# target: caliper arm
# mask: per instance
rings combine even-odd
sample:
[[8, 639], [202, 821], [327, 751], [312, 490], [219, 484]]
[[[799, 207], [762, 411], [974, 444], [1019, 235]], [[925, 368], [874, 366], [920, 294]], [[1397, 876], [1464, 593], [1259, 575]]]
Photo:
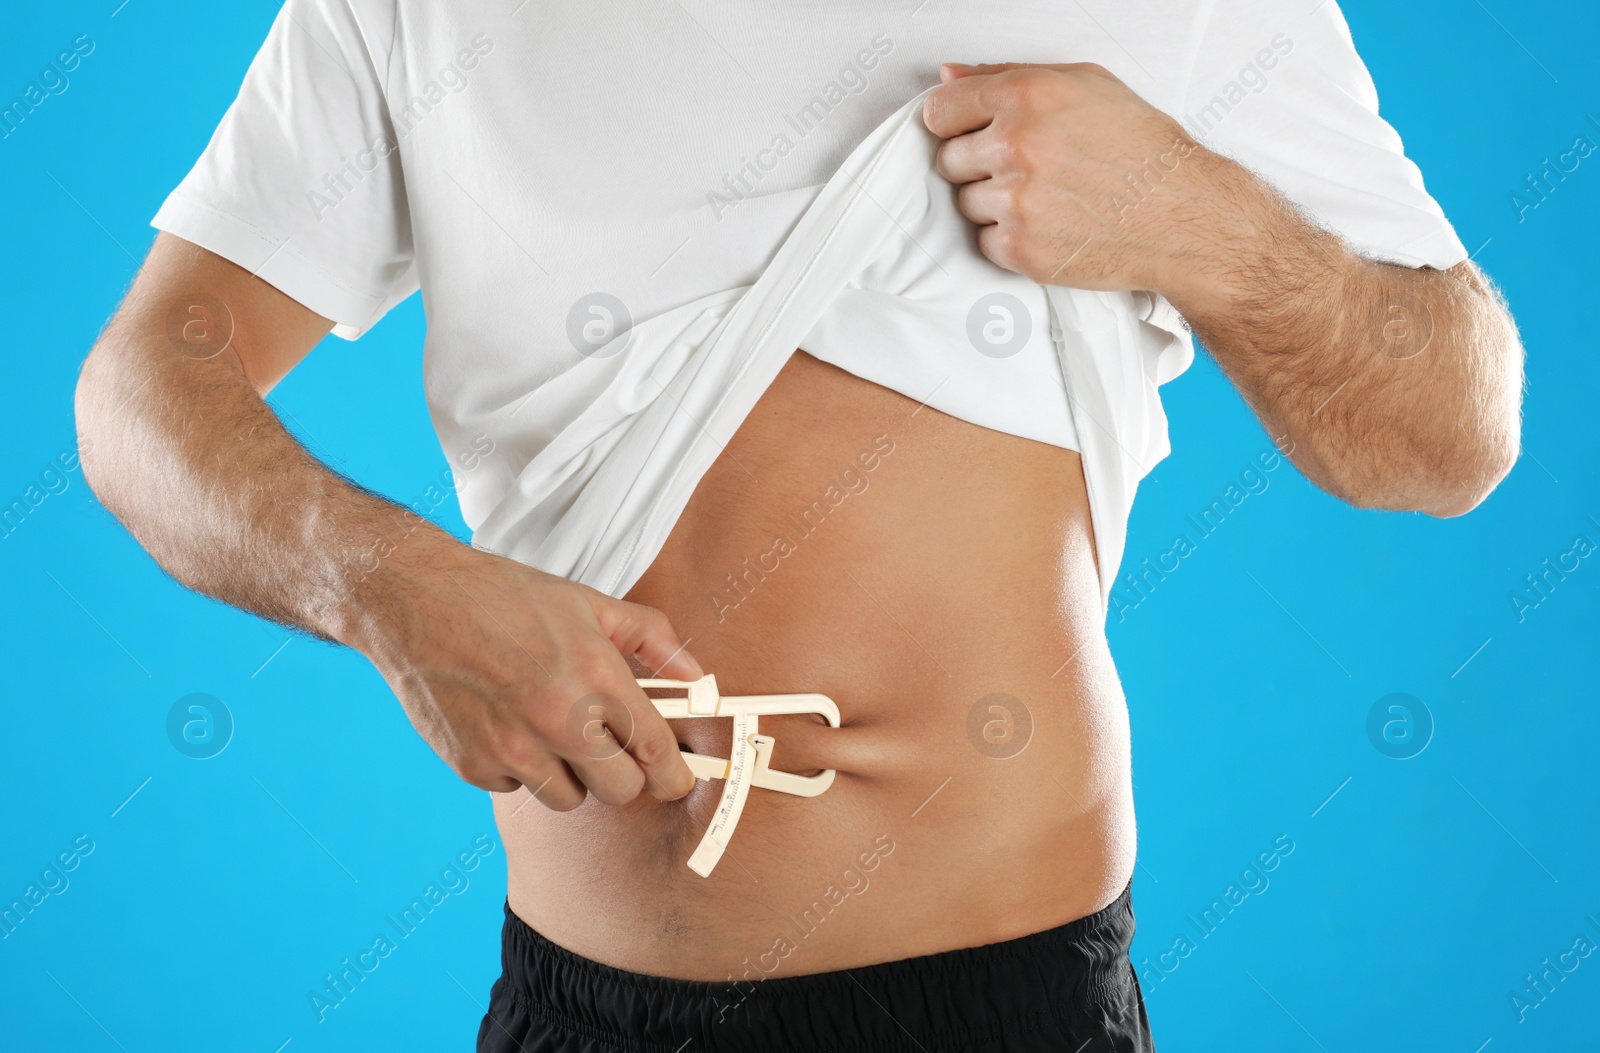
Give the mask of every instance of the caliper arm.
[[714, 675], [708, 674], [697, 681], [639, 678], [642, 688], [683, 689], [683, 696], [651, 699], [659, 712], [670, 720], [697, 717], [732, 717], [735, 725], [729, 758], [690, 753], [682, 755], [696, 779], [725, 779], [723, 794], [704, 837], [688, 861], [689, 868], [704, 877], [711, 873], [726, 848], [742, 812], [752, 786], [808, 797], [817, 796], [830, 787], [837, 772], [830, 768], [815, 776], [801, 776], [770, 768], [774, 739], [758, 732], [760, 715], [811, 714], [821, 715], [832, 728], [840, 727], [839, 707], [830, 699], [820, 694], [763, 695], [720, 697]]

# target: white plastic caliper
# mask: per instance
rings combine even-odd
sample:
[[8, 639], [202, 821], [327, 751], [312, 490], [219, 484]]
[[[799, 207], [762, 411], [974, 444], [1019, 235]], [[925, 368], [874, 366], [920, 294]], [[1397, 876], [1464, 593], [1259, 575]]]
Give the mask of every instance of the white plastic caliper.
[[719, 693], [714, 675], [708, 674], [698, 680], [638, 679], [641, 688], [684, 690], [684, 695], [651, 699], [660, 713], [668, 719], [699, 717], [731, 717], [734, 723], [730, 757], [723, 758], [685, 752], [682, 756], [697, 779], [725, 779], [724, 791], [706, 832], [686, 864], [696, 873], [707, 878], [721, 859], [741, 815], [752, 786], [808, 797], [818, 796], [832, 785], [836, 772], [830, 768], [814, 776], [802, 776], [770, 768], [774, 738], [759, 733], [760, 715], [815, 714], [823, 716], [832, 728], [841, 727], [838, 706], [822, 694], [783, 694], [722, 697]]

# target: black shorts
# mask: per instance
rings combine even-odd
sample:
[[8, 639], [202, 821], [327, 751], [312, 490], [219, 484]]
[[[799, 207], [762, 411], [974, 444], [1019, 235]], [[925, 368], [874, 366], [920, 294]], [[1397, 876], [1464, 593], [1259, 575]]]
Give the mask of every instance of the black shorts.
[[551, 943], [507, 910], [503, 934], [503, 974], [494, 985], [478, 1037], [478, 1053], [697, 1053], [703, 1051], [754, 1053], [864, 1053], [970, 1051], [1058, 1051], [1062, 1053], [1104, 1053], [1154, 1050], [1140, 988], [1128, 954], [1135, 923], [1127, 889], [1114, 903], [1097, 913], [1053, 929], [1004, 942], [836, 972], [729, 983], [676, 980], [628, 972], [593, 962]]

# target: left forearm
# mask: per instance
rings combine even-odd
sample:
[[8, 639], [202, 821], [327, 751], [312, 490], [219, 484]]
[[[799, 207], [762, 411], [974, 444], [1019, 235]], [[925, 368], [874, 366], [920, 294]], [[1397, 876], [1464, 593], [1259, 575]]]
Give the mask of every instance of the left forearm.
[[1514, 326], [1498, 298], [1469, 261], [1447, 271], [1381, 264], [1356, 256], [1338, 238], [1312, 225], [1254, 176], [1235, 167], [1223, 177], [1229, 189], [1214, 215], [1196, 219], [1211, 224], [1209, 235], [1192, 252], [1182, 280], [1167, 293], [1273, 435], [1312, 481], [1337, 496], [1363, 507], [1416, 510], [1436, 515], [1458, 515], [1479, 503], [1512, 466], [1518, 450], [1522, 352]]
[[1184, 128], [1098, 65], [1079, 64], [942, 67], [943, 84], [924, 101], [924, 123], [944, 141], [937, 154], [938, 171], [958, 187], [958, 208], [978, 226], [978, 246], [992, 262], [1043, 283], [1093, 290], [1155, 290], [1180, 310], [1282, 446], [1317, 485], [1357, 505], [1454, 515], [1474, 507], [1509, 470], [1518, 452], [1522, 352], [1508, 313], [1469, 261], [1444, 272], [1373, 263], [1303, 217], [1284, 197], [1248, 169], [1196, 143]]

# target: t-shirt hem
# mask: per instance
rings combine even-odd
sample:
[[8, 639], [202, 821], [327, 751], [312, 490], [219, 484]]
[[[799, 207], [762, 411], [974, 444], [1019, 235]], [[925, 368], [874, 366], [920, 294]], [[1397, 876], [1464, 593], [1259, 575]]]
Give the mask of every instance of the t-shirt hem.
[[247, 220], [204, 202], [174, 194], [169, 196], [149, 223], [153, 227], [179, 237], [240, 265], [312, 311], [334, 322], [333, 335], [352, 342], [369, 329], [381, 312], [384, 296], [362, 293], [291, 245], [292, 238], [277, 240]]
[[1347, 238], [1348, 242], [1356, 252], [1367, 259], [1415, 268], [1428, 267], [1444, 271], [1470, 258], [1464, 246], [1452, 227], [1444, 226], [1424, 233], [1399, 245], [1391, 243], [1375, 244]]

